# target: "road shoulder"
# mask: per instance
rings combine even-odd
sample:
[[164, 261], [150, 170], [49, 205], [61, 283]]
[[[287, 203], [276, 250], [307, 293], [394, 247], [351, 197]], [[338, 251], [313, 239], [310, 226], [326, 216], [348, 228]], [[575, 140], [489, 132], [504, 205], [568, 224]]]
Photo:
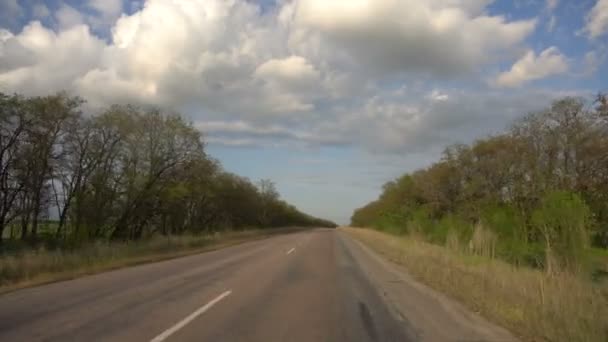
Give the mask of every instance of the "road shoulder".
[[425, 341], [519, 341], [512, 334], [505, 329], [494, 324], [477, 314], [472, 312], [461, 304], [417, 281], [407, 273], [405, 268], [391, 261], [386, 260], [371, 249], [341, 230], [339, 233], [360, 262], [362, 268], [379, 291], [394, 315], [413, 328], [418, 340]]

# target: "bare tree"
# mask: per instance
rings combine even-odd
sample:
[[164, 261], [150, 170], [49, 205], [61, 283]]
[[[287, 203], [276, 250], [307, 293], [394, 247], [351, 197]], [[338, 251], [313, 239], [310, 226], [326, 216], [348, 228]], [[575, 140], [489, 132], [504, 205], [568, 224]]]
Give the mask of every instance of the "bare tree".
[[25, 183], [17, 177], [17, 170], [19, 166], [19, 162], [23, 152], [21, 148], [26, 131], [32, 120], [27, 114], [21, 97], [17, 96], [7, 96], [0, 93], [0, 242], [2, 241], [5, 228], [20, 214], [16, 204], [19, 195], [25, 187]]

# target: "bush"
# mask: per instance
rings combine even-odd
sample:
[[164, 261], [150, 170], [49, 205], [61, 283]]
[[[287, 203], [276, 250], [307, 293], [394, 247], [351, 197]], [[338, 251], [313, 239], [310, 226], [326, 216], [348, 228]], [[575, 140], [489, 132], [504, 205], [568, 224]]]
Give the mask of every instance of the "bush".
[[494, 258], [496, 253], [496, 245], [498, 239], [496, 233], [486, 228], [483, 224], [479, 223], [475, 225], [472, 236], [469, 243], [469, 249], [473, 254], [490, 258]]
[[446, 246], [448, 235], [451, 235], [450, 239], [452, 244], [456, 238], [461, 242], [465, 241], [469, 241], [472, 235], [472, 231], [469, 224], [455, 215], [446, 215], [435, 224], [428, 237], [430, 242]]
[[403, 219], [400, 215], [392, 213], [386, 213], [377, 219], [374, 225], [377, 229], [385, 232], [393, 234], [400, 235], [407, 233], [407, 227], [405, 223], [405, 219]]
[[563, 270], [578, 272], [584, 264], [585, 252], [588, 247], [588, 227], [591, 223], [590, 209], [577, 194], [564, 191], [556, 191], [548, 194], [543, 198], [540, 206], [532, 215], [533, 224], [543, 238], [546, 256], [545, 266], [548, 272]]
[[409, 233], [416, 236], [421, 236], [426, 237], [433, 228], [434, 224], [430, 218], [430, 215], [427, 209], [421, 208], [412, 211], [406, 225]]
[[544, 253], [543, 249], [529, 241], [528, 236], [526, 221], [522, 213], [510, 206], [506, 205], [495, 205], [485, 207], [481, 212], [481, 221], [483, 225], [497, 234], [496, 256], [508, 262], [518, 265], [524, 264], [536, 267], [543, 264], [544, 257]]

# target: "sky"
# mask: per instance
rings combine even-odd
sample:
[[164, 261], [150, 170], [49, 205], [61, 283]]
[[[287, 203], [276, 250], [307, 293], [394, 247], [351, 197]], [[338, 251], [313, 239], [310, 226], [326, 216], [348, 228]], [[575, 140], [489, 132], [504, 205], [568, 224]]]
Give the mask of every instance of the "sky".
[[608, 91], [608, 0], [146, 0], [0, 0], [0, 92], [42, 96], [62, 90], [87, 99], [87, 110], [93, 113], [112, 103], [151, 105], [183, 113], [202, 131], [210, 154], [222, 162], [226, 170], [257, 180], [267, 178], [275, 182], [283, 198], [308, 213], [347, 224], [354, 209], [376, 198], [384, 183], [400, 175], [427, 166], [440, 158], [443, 149], [453, 143], [467, 143], [505, 130], [518, 116], [547, 107], [554, 99], [565, 96], [591, 97], [599, 91]]

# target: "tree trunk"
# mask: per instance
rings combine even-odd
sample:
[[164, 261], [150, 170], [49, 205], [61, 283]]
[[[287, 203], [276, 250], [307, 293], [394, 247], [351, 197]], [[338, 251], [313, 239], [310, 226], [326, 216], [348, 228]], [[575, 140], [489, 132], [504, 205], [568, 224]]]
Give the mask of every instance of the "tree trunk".
[[59, 238], [61, 233], [63, 230], [66, 220], [68, 211], [70, 207], [72, 197], [71, 193], [66, 200], [60, 214], [58, 226], [56, 233], [56, 237]]
[[161, 231], [163, 235], [167, 235], [167, 215], [166, 213], [162, 213], [161, 224]]
[[[32, 218], [32, 226], [30, 236], [32, 239], [36, 239], [37, 237], [38, 226], [39, 220], [39, 209], [34, 209], [33, 215]], [[39, 204], [40, 203], [37, 203], [35, 208], [38, 208]]]
[[34, 204], [32, 208], [32, 222], [31, 233], [30, 235], [32, 239], [36, 239], [38, 230], [39, 218], [41, 209], [42, 195], [42, 189], [43, 183], [41, 182], [38, 186], [35, 195]]
[[29, 222], [29, 212], [25, 211], [27, 212], [23, 214], [21, 218], [21, 240], [26, 240], [28, 234], [27, 234]]
[[4, 233], [6, 226], [4, 221], [5, 221], [4, 217], [0, 217], [0, 244], [1, 246], [4, 239]]

